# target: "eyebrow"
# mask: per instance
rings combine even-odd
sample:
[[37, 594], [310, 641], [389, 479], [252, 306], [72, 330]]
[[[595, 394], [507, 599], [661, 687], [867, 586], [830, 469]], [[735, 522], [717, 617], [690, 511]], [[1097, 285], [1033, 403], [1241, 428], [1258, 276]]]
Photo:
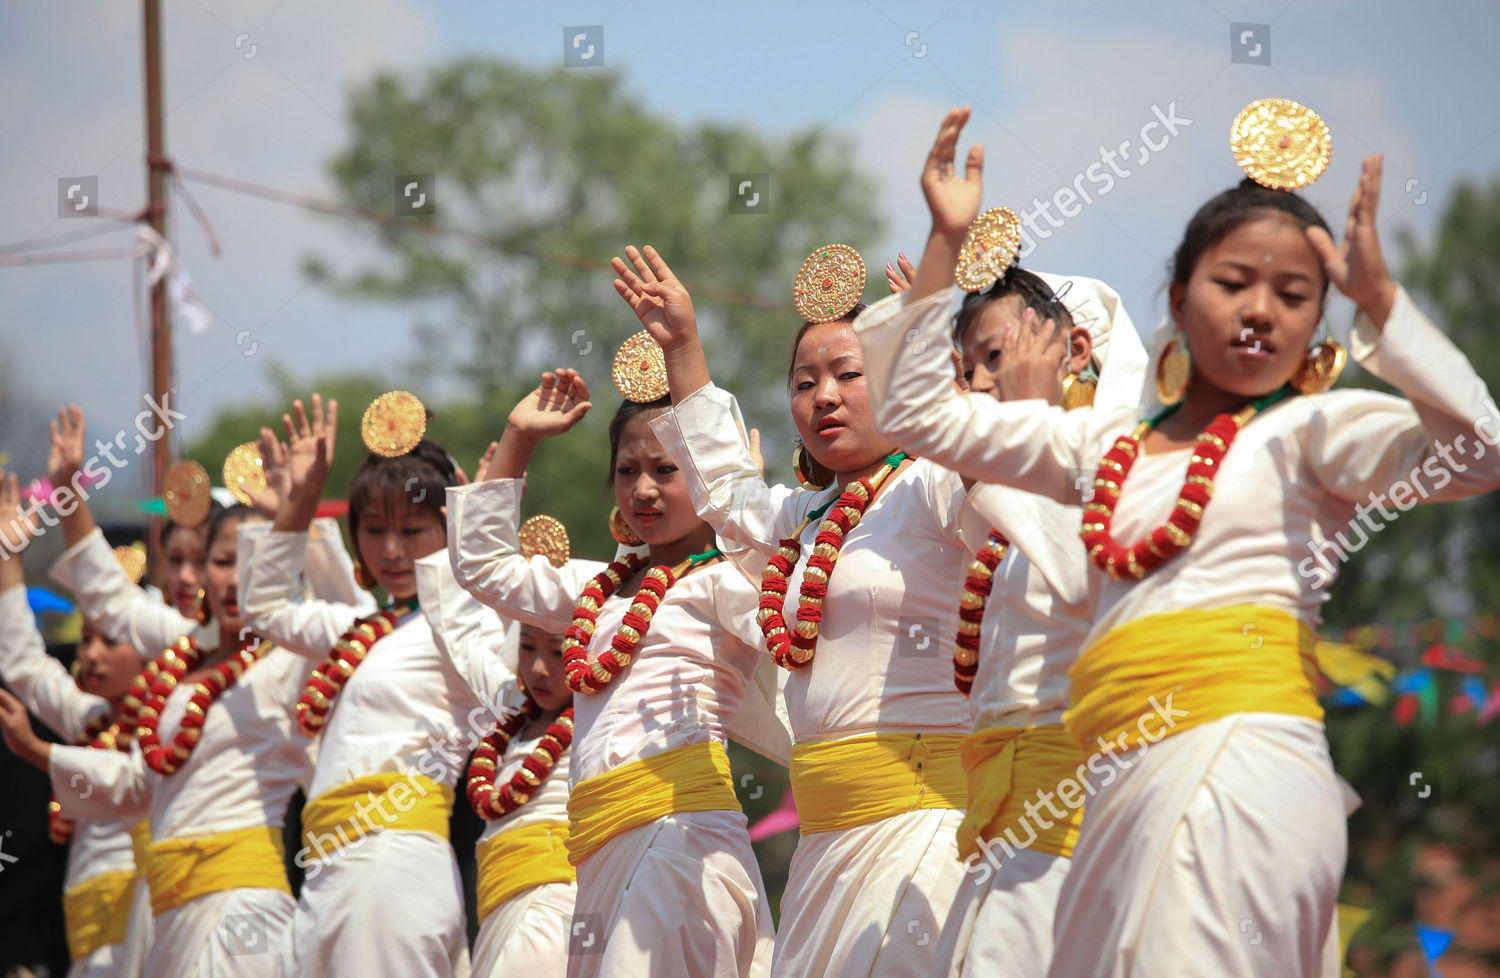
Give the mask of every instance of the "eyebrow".
[[[1256, 274], [1258, 270], [1255, 265], [1226, 258], [1221, 258], [1216, 263], [1220, 265], [1226, 265], [1234, 269]], [[1301, 279], [1310, 283], [1315, 281], [1312, 276], [1296, 271], [1286, 270], [1277, 273], [1278, 277]]]

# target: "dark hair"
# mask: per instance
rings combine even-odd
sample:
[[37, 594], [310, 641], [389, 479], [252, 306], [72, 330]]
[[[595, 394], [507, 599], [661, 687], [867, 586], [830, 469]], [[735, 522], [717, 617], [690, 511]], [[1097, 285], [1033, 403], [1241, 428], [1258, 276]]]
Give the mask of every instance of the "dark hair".
[[213, 514], [207, 524], [207, 530], [205, 538], [205, 550], [210, 550], [222, 529], [230, 525], [236, 525], [246, 520], [258, 516], [257, 511], [252, 507], [241, 503], [237, 503], [229, 507], [219, 507]]
[[[1238, 185], [1215, 196], [1202, 205], [1190, 220], [1173, 258], [1172, 279], [1173, 284], [1186, 285], [1202, 255], [1239, 226], [1262, 217], [1273, 211], [1288, 215], [1303, 228], [1318, 227], [1331, 233], [1328, 225], [1317, 209], [1293, 192], [1264, 187], [1247, 177]], [[1322, 293], [1326, 296], [1329, 283], [1325, 274]]]
[[432, 513], [446, 527], [442, 509], [446, 500], [446, 488], [457, 484], [455, 464], [445, 450], [434, 442], [424, 438], [408, 453], [393, 458], [370, 453], [355, 475], [349, 492], [348, 519], [350, 534], [357, 552], [359, 512], [372, 503], [382, 505], [403, 495], [412, 507]]
[[609, 424], [608, 433], [611, 449], [606, 478], [606, 488], [612, 487], [621, 439], [625, 428], [631, 419], [653, 411], [670, 409], [672, 405], [670, 395], [664, 395], [658, 399], [648, 402], [637, 402], [626, 399], [621, 402]]
[[954, 318], [952, 336], [954, 345], [960, 348], [965, 334], [989, 305], [1012, 296], [1020, 297], [1023, 308], [1029, 308], [1044, 319], [1052, 318], [1059, 329], [1065, 332], [1073, 327], [1072, 316], [1060, 298], [1044, 280], [1034, 273], [1015, 265], [986, 290], [967, 294]]
[[207, 515], [202, 523], [191, 526], [174, 522], [169, 519], [164, 522], [161, 534], [161, 539], [164, 547], [171, 534], [179, 530], [198, 530], [207, 526], [211, 526], [225, 511], [225, 507], [216, 499], [211, 498], [209, 510]]
[[[789, 362], [787, 378], [787, 386], [790, 391], [792, 380], [792, 376], [795, 370], [797, 351], [804, 336], [812, 327], [826, 324], [804, 321], [798, 329], [793, 340]], [[831, 320], [827, 322], [846, 323], [852, 324], [859, 315], [867, 309], [868, 305], [862, 302], [857, 302], [854, 307], [841, 317], [835, 320]]]

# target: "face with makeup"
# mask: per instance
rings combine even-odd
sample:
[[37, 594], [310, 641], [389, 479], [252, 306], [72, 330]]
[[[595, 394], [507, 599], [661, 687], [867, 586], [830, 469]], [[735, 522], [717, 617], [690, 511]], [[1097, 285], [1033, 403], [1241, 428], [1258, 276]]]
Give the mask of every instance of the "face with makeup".
[[663, 448], [648, 423], [656, 411], [645, 411], [630, 417], [621, 428], [612, 480], [615, 503], [628, 525], [648, 546], [661, 547], [676, 543], [704, 530], [704, 521], [696, 514], [684, 477]]
[[1172, 315], [1185, 335], [1193, 362], [1193, 384], [1242, 398], [1260, 397], [1278, 389], [1296, 373], [1321, 319], [1326, 278], [1322, 265], [1300, 224], [1286, 214], [1270, 211], [1236, 226], [1200, 255], [1186, 284], [1173, 283], [1170, 288]]
[[[1071, 372], [1080, 372], [1088, 366], [1092, 356], [1092, 339], [1086, 328], [1080, 327], [1058, 327], [1068, 329], [1069, 357], [1049, 366], [1044, 390], [1037, 390], [1034, 383], [1024, 390], [1014, 389], [1007, 391], [1004, 378], [1015, 374], [1002, 369], [1002, 344], [1008, 332], [1021, 326], [1028, 311], [1020, 295], [1014, 293], [986, 304], [963, 332], [960, 345], [962, 375], [969, 390], [989, 395], [1001, 401], [1045, 393], [1045, 399], [1052, 404], [1061, 404], [1064, 378]], [[1035, 380], [1038, 373], [1033, 369], [1027, 375]], [[1013, 378], [1010, 386], [1016, 386]]]
[[141, 671], [143, 665], [133, 645], [127, 642], [113, 642], [91, 622], [85, 621], [76, 655], [78, 667], [78, 684], [84, 691], [117, 703], [124, 697], [132, 681]]
[[836, 473], [853, 473], [880, 461], [894, 449], [876, 428], [865, 378], [862, 351], [851, 323], [841, 321], [814, 325], [805, 329], [796, 347], [790, 379], [791, 418], [805, 447], [819, 464]]
[[208, 545], [204, 587], [210, 612], [220, 627], [222, 635], [238, 635], [245, 624], [241, 616], [237, 585], [237, 556], [238, 526], [265, 521], [254, 513], [238, 518], [232, 515], [217, 522]]
[[446, 528], [441, 518], [429, 507], [413, 503], [405, 493], [379, 494], [362, 508], [359, 515], [355, 541], [363, 566], [397, 603], [407, 601], [417, 595], [415, 561], [446, 547]]
[[162, 541], [162, 573], [164, 593], [179, 613], [190, 618], [195, 617], [198, 592], [205, 587], [204, 578], [207, 560], [205, 545], [206, 527], [187, 527], [174, 525]]
[[519, 676], [531, 696], [544, 711], [557, 712], [572, 704], [572, 692], [565, 682], [561, 648], [564, 635], [551, 633], [537, 627], [523, 624], [520, 628], [519, 663]]

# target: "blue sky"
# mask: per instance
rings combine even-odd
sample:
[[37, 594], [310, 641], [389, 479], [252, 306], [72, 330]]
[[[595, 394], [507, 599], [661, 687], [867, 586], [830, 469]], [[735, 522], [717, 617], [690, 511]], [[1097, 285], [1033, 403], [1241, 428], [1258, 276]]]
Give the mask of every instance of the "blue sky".
[[[1067, 185], [1099, 159], [1100, 147], [1137, 139], [1157, 108], [1192, 122], [1041, 243], [1027, 265], [1103, 278], [1119, 289], [1139, 328], [1148, 333], [1161, 315], [1166, 261], [1192, 209], [1239, 178], [1227, 147], [1228, 124], [1246, 101], [1279, 94], [1317, 107], [1334, 131], [1333, 166], [1308, 195], [1333, 219], [1341, 214], [1362, 154], [1387, 153], [1382, 225], [1428, 235], [1457, 181], [1500, 174], [1500, 72], [1493, 53], [1500, 9], [1485, 3], [1225, 2], [1161, 0], [1134, 3], [856, 2], [729, 4], [658, 2], [407, 2], [403, 0], [333, 0], [315, 3], [204, 1], [166, 3], [168, 149], [180, 163], [324, 198], [331, 195], [323, 160], [341, 145], [343, 93], [381, 68], [412, 72], [461, 54], [487, 54], [544, 66], [562, 61], [565, 26], [602, 26], [605, 67], [621, 76], [643, 104], [669, 119], [726, 119], [768, 130], [826, 127], [854, 140], [853, 165], [877, 177], [887, 235], [868, 263], [875, 269], [902, 247], [915, 257], [926, 230], [916, 174], [938, 121], [950, 104], [974, 105], [970, 136], [987, 147], [986, 204], [1022, 207]], [[303, 377], [334, 370], [377, 370], [399, 379], [413, 346], [411, 309], [343, 303], [304, 283], [298, 263], [311, 252], [365, 264], [376, 256], [366, 237], [321, 217], [191, 184], [225, 249], [215, 260], [200, 229], [179, 207], [173, 235], [200, 294], [218, 321], [202, 336], [178, 328], [184, 434], [201, 432], [217, 410], [268, 392], [267, 365], [281, 362]], [[8, 217], [5, 243], [105, 228], [105, 223], [57, 219], [57, 180], [96, 174], [104, 206], [133, 211], [143, 200], [138, 12], [134, 3], [31, 4], [6, 0], [0, 48], [0, 203]], [[128, 425], [140, 407], [147, 373], [129, 260], [0, 268], [0, 330], [26, 397], [40, 405], [79, 400], [100, 435]], [[1235, 63], [1230, 55], [1233, 22], [1268, 26], [1270, 64]], [[41, 431], [0, 431], [0, 451], [39, 466]], [[104, 494], [124, 506], [140, 484], [123, 478]], [[128, 245], [129, 234], [116, 232], [68, 247]], [[1349, 310], [1333, 307], [1334, 331], [1347, 330]], [[440, 396], [451, 389], [436, 381], [425, 393]]]

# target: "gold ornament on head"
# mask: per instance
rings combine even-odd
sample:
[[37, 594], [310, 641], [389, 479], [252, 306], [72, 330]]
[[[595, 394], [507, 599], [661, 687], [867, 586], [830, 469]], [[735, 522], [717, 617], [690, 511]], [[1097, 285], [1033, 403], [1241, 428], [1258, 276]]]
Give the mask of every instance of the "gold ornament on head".
[[128, 546], [118, 546], [113, 549], [113, 555], [133, 585], [138, 585], [143, 578], [145, 573], [147, 561], [144, 550], [134, 545]]
[[550, 516], [537, 514], [524, 522], [519, 530], [520, 551], [528, 560], [537, 553], [545, 556], [552, 565], [559, 568], [566, 564], [571, 554], [569, 538], [564, 523]]
[[830, 244], [814, 251], [802, 264], [795, 278], [793, 292], [794, 303], [798, 313], [807, 322], [816, 324], [839, 321], [860, 302], [866, 283], [866, 270], [864, 260], [854, 248], [841, 244]]
[[1021, 221], [1013, 210], [1007, 207], [995, 207], [980, 213], [970, 225], [959, 254], [954, 274], [956, 284], [966, 292], [978, 292], [988, 288], [1004, 276], [1014, 262], [1021, 244]]
[[1231, 145], [1238, 165], [1256, 182], [1269, 188], [1290, 191], [1309, 186], [1327, 170], [1331, 157], [1331, 134], [1327, 125], [1315, 111], [1289, 99], [1267, 98], [1251, 102], [1236, 117], [1231, 129]]
[[364, 413], [361, 424], [362, 439], [367, 448], [375, 454], [386, 457], [399, 457], [412, 451], [425, 435], [427, 416], [426, 408], [416, 396], [404, 390], [398, 390], [381, 395], [373, 401]]
[[231, 451], [223, 466], [223, 477], [224, 485], [240, 503], [251, 506], [252, 500], [248, 491], [263, 492], [267, 487], [262, 460], [255, 441], [241, 444]]
[[173, 464], [166, 472], [163, 482], [163, 500], [167, 517], [176, 525], [195, 528], [206, 520], [211, 508], [211, 484], [208, 474], [200, 464], [191, 460], [184, 460]]
[[635, 403], [648, 403], [659, 399], [669, 393], [669, 388], [663, 350], [649, 332], [642, 330], [628, 338], [620, 347], [615, 356], [612, 367], [612, 380], [623, 397]]

